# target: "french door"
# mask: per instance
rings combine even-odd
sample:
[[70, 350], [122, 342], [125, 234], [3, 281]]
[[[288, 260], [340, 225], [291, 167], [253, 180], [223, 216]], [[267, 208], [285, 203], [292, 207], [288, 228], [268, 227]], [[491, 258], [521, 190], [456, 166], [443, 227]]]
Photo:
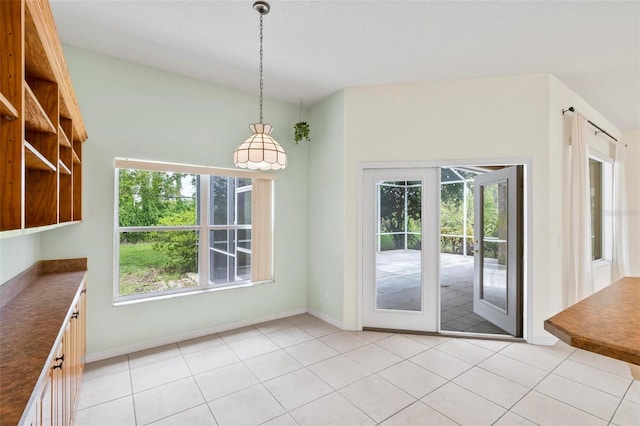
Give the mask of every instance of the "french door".
[[511, 166], [500, 170], [477, 175], [474, 182], [475, 217], [474, 278], [474, 290], [473, 308], [474, 312], [514, 336], [522, 336], [522, 176], [522, 166]]
[[439, 222], [439, 194], [440, 168], [434, 167], [410, 169], [365, 169], [363, 175], [363, 269], [362, 273], [363, 285], [362, 321], [364, 327], [419, 331], [437, 331], [439, 306], [438, 296]]

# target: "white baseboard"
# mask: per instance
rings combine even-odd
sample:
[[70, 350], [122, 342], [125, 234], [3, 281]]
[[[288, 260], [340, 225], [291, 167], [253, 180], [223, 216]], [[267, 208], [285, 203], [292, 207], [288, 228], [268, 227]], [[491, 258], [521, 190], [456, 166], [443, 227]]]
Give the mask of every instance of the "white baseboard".
[[191, 331], [131, 345], [124, 346], [103, 351], [92, 353], [86, 355], [85, 362], [88, 363], [110, 358], [160, 346], [179, 342], [212, 334], [219, 333], [239, 328], [300, 314], [307, 312], [305, 307], [296, 309], [238, 321], [222, 324], [208, 328]]
[[549, 335], [550, 336], [538, 336], [531, 339], [527, 340], [527, 343], [537, 345], [548, 346], [552, 346], [556, 344], [559, 340], [559, 339], [553, 336]]
[[323, 313], [316, 311], [312, 309], [308, 309], [307, 312], [312, 315], [342, 330], [347, 330], [342, 322], [338, 321], [331, 317], [330, 317]]

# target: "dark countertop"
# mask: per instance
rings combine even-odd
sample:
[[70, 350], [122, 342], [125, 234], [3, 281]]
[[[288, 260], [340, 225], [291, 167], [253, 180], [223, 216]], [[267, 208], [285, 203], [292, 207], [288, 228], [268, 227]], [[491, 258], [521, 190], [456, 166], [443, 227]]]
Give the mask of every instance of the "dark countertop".
[[[38, 275], [30, 274], [29, 283], [0, 309], [0, 425], [17, 425], [41, 376], [45, 375], [54, 344], [63, 331], [63, 326], [70, 316], [73, 301], [78, 294], [85, 279], [87, 259], [71, 259], [67, 261], [43, 261], [38, 264]], [[12, 283], [8, 282], [1, 287]]]
[[625, 277], [596, 293], [571, 306], [545, 321], [543, 328], [569, 345], [640, 366], [640, 277]]

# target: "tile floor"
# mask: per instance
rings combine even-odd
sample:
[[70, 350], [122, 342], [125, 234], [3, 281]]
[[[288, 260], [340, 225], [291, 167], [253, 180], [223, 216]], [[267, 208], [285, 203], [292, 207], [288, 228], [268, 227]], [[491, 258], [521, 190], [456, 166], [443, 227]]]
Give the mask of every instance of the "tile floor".
[[182, 426], [227, 425], [457, 425], [614, 425], [627, 426], [640, 424], [640, 382], [631, 380], [626, 364], [558, 343], [552, 348], [519, 343], [372, 332], [348, 332], [342, 331], [308, 314], [296, 316], [92, 363], [87, 365], [75, 425], [178, 425]]

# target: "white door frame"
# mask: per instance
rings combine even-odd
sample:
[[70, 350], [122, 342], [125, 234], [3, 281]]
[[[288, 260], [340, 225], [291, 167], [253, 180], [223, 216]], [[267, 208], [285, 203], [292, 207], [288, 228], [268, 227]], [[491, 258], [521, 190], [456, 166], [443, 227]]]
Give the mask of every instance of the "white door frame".
[[[439, 239], [435, 241], [429, 237], [435, 233], [439, 234], [439, 203], [433, 201], [439, 199], [439, 189], [440, 173], [439, 168], [433, 168], [369, 169], [363, 170], [363, 185], [364, 193], [363, 204], [367, 203], [369, 208], [364, 213], [362, 225], [363, 229], [363, 280], [374, 285], [362, 288], [362, 295], [367, 301], [362, 303], [364, 317], [368, 317], [368, 326], [392, 329], [414, 331], [438, 332], [440, 311], [439, 306]], [[421, 294], [420, 311], [381, 309], [376, 308], [377, 298], [376, 261], [378, 248], [375, 241], [376, 217], [379, 212], [375, 205], [380, 203], [376, 189], [377, 182], [382, 180], [387, 181], [422, 181], [421, 198], [421, 276], [420, 280]]]
[[[522, 259], [520, 255], [521, 223], [521, 209], [520, 168], [516, 165], [476, 176], [474, 180], [475, 219], [474, 228], [474, 251], [473, 312], [490, 322], [517, 337], [521, 334], [521, 272]], [[507, 209], [507, 234], [504, 238], [507, 245], [507, 261], [505, 272], [505, 304], [504, 308], [497, 306], [482, 296], [485, 286], [485, 279], [483, 273], [485, 266], [484, 244], [486, 240], [484, 233], [484, 193], [480, 190], [486, 186], [502, 183], [507, 183], [506, 205]]]
[[358, 164], [358, 208], [356, 221], [357, 229], [357, 267], [356, 330], [362, 330], [363, 266], [363, 235], [364, 169], [378, 169], [391, 168], [398, 169], [407, 168], [465, 166], [516, 165], [524, 165], [523, 178], [524, 182], [523, 187], [523, 239], [523, 337], [526, 341], [533, 333], [533, 325], [529, 318], [529, 314], [532, 310], [532, 290], [530, 284], [532, 280], [532, 239], [530, 220], [533, 211], [530, 199], [532, 180], [530, 176], [533, 160], [528, 157], [513, 157], [509, 158], [498, 158], [467, 160], [415, 161], [397, 162], [363, 162]]

